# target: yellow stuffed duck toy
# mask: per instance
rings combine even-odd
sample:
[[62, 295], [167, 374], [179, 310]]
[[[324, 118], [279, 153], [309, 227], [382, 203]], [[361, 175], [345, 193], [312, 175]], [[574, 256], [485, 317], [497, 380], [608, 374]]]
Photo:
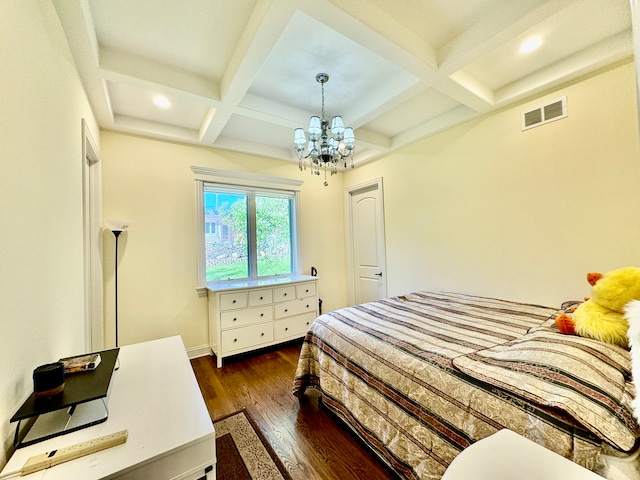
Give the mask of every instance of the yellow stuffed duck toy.
[[632, 300], [640, 300], [640, 268], [632, 267], [625, 267], [602, 274], [598, 273], [587, 273], [587, 280], [592, 286], [591, 297], [581, 304], [572, 313], [562, 313], [556, 319], [556, 324], [562, 333], [572, 334], [595, 339], [628, 348], [628, 340], [627, 335], [628, 323], [624, 316], [624, 307]]

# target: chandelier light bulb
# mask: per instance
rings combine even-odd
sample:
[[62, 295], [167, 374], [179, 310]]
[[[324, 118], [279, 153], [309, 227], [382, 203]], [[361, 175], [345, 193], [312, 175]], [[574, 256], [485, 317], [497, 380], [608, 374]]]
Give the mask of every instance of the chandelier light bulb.
[[320, 117], [316, 116], [312, 116], [310, 119], [310, 122], [308, 131], [310, 135], [318, 135], [322, 132], [321, 127], [321, 121]]
[[331, 131], [334, 135], [341, 135], [344, 131], [345, 129], [342, 118], [341, 116], [334, 116], [332, 120]]
[[294, 134], [294, 145], [295, 143], [297, 147], [304, 145], [306, 142], [306, 137], [303, 129], [301, 128], [296, 128]]

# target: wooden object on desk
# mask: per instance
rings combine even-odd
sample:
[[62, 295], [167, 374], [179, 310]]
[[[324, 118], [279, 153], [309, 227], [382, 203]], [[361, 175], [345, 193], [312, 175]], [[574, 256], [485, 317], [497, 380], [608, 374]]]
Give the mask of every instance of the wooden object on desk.
[[123, 430], [129, 430], [127, 443], [22, 477], [27, 480], [67, 480], [72, 479], [93, 480], [104, 479], [137, 480], [167, 480], [171, 479], [192, 480], [203, 478], [209, 469], [208, 478], [215, 479], [215, 432], [180, 336], [121, 347], [119, 355], [120, 368], [113, 373], [108, 401], [109, 416], [106, 422], [16, 450], [2, 472], [20, 470], [29, 457], [87, 441]]
[[210, 340], [210, 348], [216, 356], [217, 368], [222, 367], [222, 358], [303, 337], [318, 314], [317, 277], [301, 275], [256, 281], [232, 282], [208, 286]]

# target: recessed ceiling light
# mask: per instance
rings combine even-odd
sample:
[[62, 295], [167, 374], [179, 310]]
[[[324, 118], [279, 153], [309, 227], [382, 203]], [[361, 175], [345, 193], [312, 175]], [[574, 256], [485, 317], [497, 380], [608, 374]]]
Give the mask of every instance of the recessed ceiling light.
[[542, 40], [538, 37], [533, 37], [527, 40], [526, 40], [520, 45], [519, 52], [524, 54], [533, 52], [539, 48], [542, 44]]
[[153, 101], [157, 107], [165, 109], [168, 108], [172, 105], [171, 104], [167, 98], [163, 96], [156, 96]]

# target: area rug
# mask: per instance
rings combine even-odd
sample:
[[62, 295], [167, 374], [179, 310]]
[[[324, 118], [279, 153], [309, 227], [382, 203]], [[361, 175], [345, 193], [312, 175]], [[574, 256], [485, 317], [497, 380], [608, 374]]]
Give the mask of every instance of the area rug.
[[216, 470], [216, 480], [291, 480], [290, 476], [277, 456], [262, 434], [257, 425], [245, 409], [214, 421], [214, 426], [216, 434], [216, 455], [217, 459]]

